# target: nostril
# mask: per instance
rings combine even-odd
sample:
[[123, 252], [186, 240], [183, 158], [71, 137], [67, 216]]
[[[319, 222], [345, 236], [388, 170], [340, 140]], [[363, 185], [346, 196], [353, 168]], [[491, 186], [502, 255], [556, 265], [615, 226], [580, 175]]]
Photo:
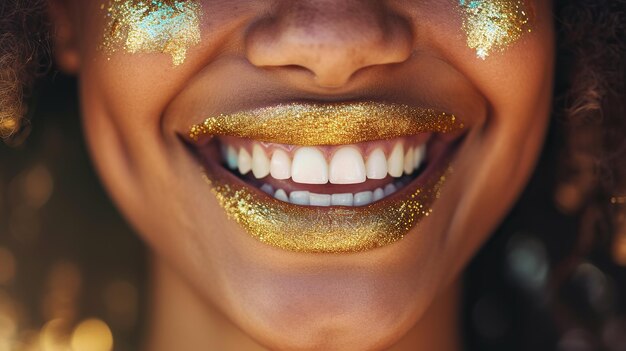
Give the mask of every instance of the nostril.
[[317, 85], [327, 87], [338, 87], [346, 84], [356, 72], [365, 68], [404, 62], [409, 58], [412, 50], [412, 30], [408, 20], [390, 11], [378, 2], [353, 2], [338, 3], [325, 1], [317, 2], [302, 0], [294, 2], [283, 2], [279, 10], [270, 17], [261, 19], [250, 28], [246, 37], [246, 55], [253, 65], [264, 68], [276, 68], [287, 73], [294, 72], [310, 71], [312, 76], [302, 75]]

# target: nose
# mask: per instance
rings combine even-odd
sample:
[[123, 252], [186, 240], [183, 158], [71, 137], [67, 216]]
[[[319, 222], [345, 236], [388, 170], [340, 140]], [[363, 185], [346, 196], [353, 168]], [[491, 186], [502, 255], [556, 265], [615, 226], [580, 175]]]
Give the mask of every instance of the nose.
[[367, 67], [399, 63], [408, 59], [412, 49], [412, 31], [408, 20], [386, 8], [381, 0], [285, 0], [280, 2], [273, 13], [257, 21], [251, 28], [246, 37], [246, 56], [254, 66], [275, 68], [296, 66], [309, 70], [313, 75], [317, 84], [324, 87], [339, 87], [347, 83], [355, 72]]

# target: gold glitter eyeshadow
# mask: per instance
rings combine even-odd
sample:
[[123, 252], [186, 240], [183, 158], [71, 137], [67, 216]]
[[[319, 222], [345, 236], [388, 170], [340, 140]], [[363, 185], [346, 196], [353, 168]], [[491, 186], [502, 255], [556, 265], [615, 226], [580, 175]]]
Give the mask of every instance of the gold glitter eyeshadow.
[[106, 20], [104, 36], [100, 48], [111, 54], [121, 49], [129, 53], [165, 53], [171, 55], [174, 65], [180, 65], [185, 61], [188, 48], [200, 42], [200, 25], [201, 7], [196, 1], [154, 0], [112, 0], [106, 5], [102, 5], [102, 9], [106, 11]]
[[401, 239], [422, 219], [432, 213], [431, 205], [438, 198], [449, 171], [444, 168], [430, 178], [430, 182], [400, 198], [396, 197], [374, 203], [361, 207], [335, 207], [325, 208], [293, 205], [273, 198], [265, 194], [253, 191], [247, 186], [228, 179], [207, 168], [204, 179], [210, 184], [213, 193], [229, 218], [241, 225], [249, 234], [263, 243], [289, 251], [313, 253], [346, 253], [363, 251], [388, 245]]
[[467, 37], [467, 46], [475, 50], [478, 58], [485, 59], [492, 51], [500, 51], [515, 42], [525, 33], [531, 31], [530, 24], [530, 14], [525, 1], [521, 0], [460, 0], [459, 3], [464, 15], [464, 19], [462, 27]]
[[462, 129], [463, 125], [454, 115], [432, 109], [412, 107], [405, 105], [370, 102], [358, 102], [356, 103], [310, 104], [294, 103], [263, 108], [207, 118], [203, 123], [190, 127], [189, 137], [197, 141], [203, 136], [228, 135], [268, 142], [297, 145], [335, 145], [350, 144], [368, 141], [388, 139], [425, 132], [437, 132], [446, 133]]

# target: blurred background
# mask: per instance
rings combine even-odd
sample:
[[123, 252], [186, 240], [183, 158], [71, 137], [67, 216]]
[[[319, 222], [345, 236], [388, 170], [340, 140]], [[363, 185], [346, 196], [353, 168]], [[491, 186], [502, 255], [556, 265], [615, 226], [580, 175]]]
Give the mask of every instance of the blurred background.
[[30, 111], [31, 134], [21, 145], [14, 147], [0, 145], [0, 351], [83, 351], [138, 350], [137, 342], [140, 331], [145, 278], [145, 256], [143, 246], [109, 201], [91, 166], [82, 136], [74, 80], [61, 75], [53, 75], [43, 82]]

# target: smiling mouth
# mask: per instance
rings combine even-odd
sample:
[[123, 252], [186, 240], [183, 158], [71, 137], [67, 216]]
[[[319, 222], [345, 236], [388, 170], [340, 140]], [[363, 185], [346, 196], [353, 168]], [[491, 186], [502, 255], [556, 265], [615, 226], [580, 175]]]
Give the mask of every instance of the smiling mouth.
[[449, 171], [450, 162], [464, 126], [453, 115], [438, 111], [401, 105], [372, 102], [281, 105], [208, 118], [203, 123], [191, 127], [187, 141], [203, 166], [205, 179], [228, 217], [240, 224], [250, 235], [262, 242], [288, 251], [328, 253], [358, 252], [388, 245], [402, 238], [422, 219], [430, 215]]

